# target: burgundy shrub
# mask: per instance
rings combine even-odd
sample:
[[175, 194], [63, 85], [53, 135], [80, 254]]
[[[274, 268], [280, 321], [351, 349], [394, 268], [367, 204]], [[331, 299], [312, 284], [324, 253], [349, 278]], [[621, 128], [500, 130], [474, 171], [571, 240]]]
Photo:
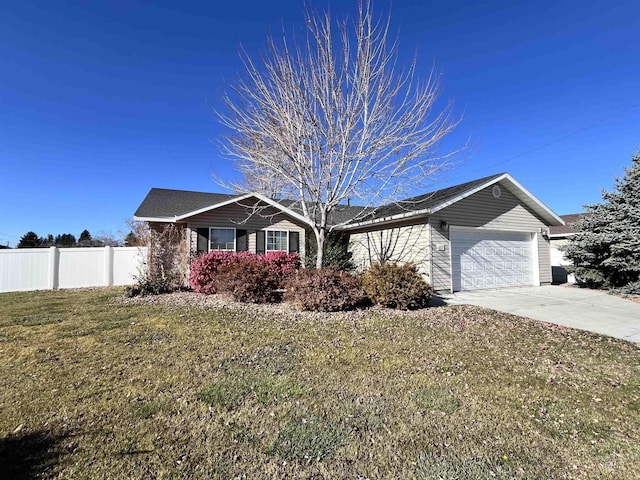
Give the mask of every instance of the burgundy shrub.
[[301, 307], [305, 310], [328, 312], [350, 310], [369, 305], [368, 299], [359, 278], [348, 272], [340, 272], [330, 268], [320, 269], [300, 269], [296, 275], [292, 276], [286, 286], [285, 300]]
[[[301, 264], [298, 253], [273, 252], [263, 255], [247, 252], [212, 251], [196, 258], [191, 262], [190, 285], [196, 293], [213, 294], [219, 292], [219, 276], [232, 268], [237, 275], [242, 276], [242, 270], [234, 267], [239, 264], [244, 265], [251, 269], [251, 275], [255, 274], [255, 268], [260, 265], [262, 269], [270, 271], [268, 277], [275, 277], [278, 284], [276, 288], [281, 289], [290, 275], [299, 269]], [[246, 264], [246, 260], [252, 260]], [[249, 270], [245, 273], [250, 274]]]
[[279, 302], [282, 297], [278, 275], [274, 267], [268, 264], [263, 255], [242, 256], [234, 262], [221, 268], [217, 276], [218, 291], [230, 294], [237, 301], [248, 303], [272, 303]]

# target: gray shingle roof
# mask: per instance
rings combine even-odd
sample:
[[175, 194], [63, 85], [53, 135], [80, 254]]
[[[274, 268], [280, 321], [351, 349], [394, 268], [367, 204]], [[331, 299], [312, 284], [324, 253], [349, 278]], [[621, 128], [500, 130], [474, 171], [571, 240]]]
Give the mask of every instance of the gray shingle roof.
[[[449, 201], [505, 174], [501, 173], [428, 193], [376, 208], [367, 208], [359, 206], [345, 205], [337, 207], [330, 214], [329, 223], [333, 225], [347, 223], [357, 216], [356, 222], [369, 221], [386, 218], [405, 213], [426, 210]], [[169, 219], [212, 206], [238, 197], [240, 195], [199, 192], [156, 188], [152, 188], [134, 215], [141, 218], [165, 218]], [[301, 213], [301, 209], [291, 200], [279, 200], [280, 205], [297, 213]]]
[[372, 220], [390, 217], [409, 212], [415, 212], [429, 209], [435, 206], [447, 202], [503, 175], [505, 173], [501, 173], [446, 188], [427, 193], [391, 204], [379, 207], [373, 211], [371, 215], [365, 220]]
[[577, 214], [569, 214], [560, 216], [564, 221], [566, 225], [560, 226], [550, 226], [550, 235], [568, 235], [576, 233], [573, 224], [586, 214], [582, 213], [579, 213]]
[[147, 218], [171, 218], [185, 214], [229, 200], [238, 195], [188, 191], [157, 188], [152, 188], [136, 211], [133, 216]]

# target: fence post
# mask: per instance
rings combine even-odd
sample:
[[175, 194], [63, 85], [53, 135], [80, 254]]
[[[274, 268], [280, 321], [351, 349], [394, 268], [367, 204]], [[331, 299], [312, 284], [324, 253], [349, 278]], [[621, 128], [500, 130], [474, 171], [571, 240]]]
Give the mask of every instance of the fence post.
[[59, 252], [57, 247], [51, 246], [49, 249], [49, 283], [48, 287], [52, 290], [57, 290], [59, 285]]
[[104, 265], [105, 277], [104, 282], [105, 286], [112, 286], [114, 281], [114, 257], [113, 250], [111, 246], [105, 246]]

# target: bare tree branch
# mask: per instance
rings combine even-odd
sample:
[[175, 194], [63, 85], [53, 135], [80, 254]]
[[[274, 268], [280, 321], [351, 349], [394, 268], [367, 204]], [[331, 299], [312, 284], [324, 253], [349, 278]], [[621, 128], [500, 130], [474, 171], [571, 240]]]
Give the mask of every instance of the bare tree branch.
[[329, 223], [331, 211], [350, 200], [364, 208], [396, 202], [432, 182], [434, 177], [451, 163], [451, 154], [441, 155], [437, 148], [445, 136], [452, 132], [460, 120], [453, 117], [451, 101], [438, 110], [440, 84], [434, 67], [425, 79], [419, 79], [416, 58], [404, 69], [399, 65], [397, 41], [390, 41], [390, 16], [383, 20], [374, 19], [369, 1], [359, 1], [356, 21], [334, 22], [328, 12], [318, 15], [306, 10], [306, 36], [303, 42], [289, 42], [283, 31], [281, 42], [269, 37], [267, 53], [257, 62], [245, 53], [241, 54], [246, 74], [224, 97], [225, 111], [218, 113], [221, 121], [230, 130], [224, 141], [224, 151], [234, 160], [244, 180], [234, 188], [240, 191], [257, 191], [270, 197], [296, 200], [296, 206], [309, 221], [318, 243], [318, 266], [322, 261], [322, 251], [326, 234], [350, 221], [362, 219], [369, 209], [354, 210], [353, 216], [339, 224]]

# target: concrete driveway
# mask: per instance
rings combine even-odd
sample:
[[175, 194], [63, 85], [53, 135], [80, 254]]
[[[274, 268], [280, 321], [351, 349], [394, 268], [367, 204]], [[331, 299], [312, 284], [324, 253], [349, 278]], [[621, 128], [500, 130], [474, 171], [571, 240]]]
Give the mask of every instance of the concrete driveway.
[[610, 295], [604, 292], [563, 286], [541, 286], [472, 291], [441, 295], [442, 299], [448, 304], [470, 304], [489, 308], [517, 315], [560, 325], [589, 331], [634, 342], [640, 343], [640, 304]]

